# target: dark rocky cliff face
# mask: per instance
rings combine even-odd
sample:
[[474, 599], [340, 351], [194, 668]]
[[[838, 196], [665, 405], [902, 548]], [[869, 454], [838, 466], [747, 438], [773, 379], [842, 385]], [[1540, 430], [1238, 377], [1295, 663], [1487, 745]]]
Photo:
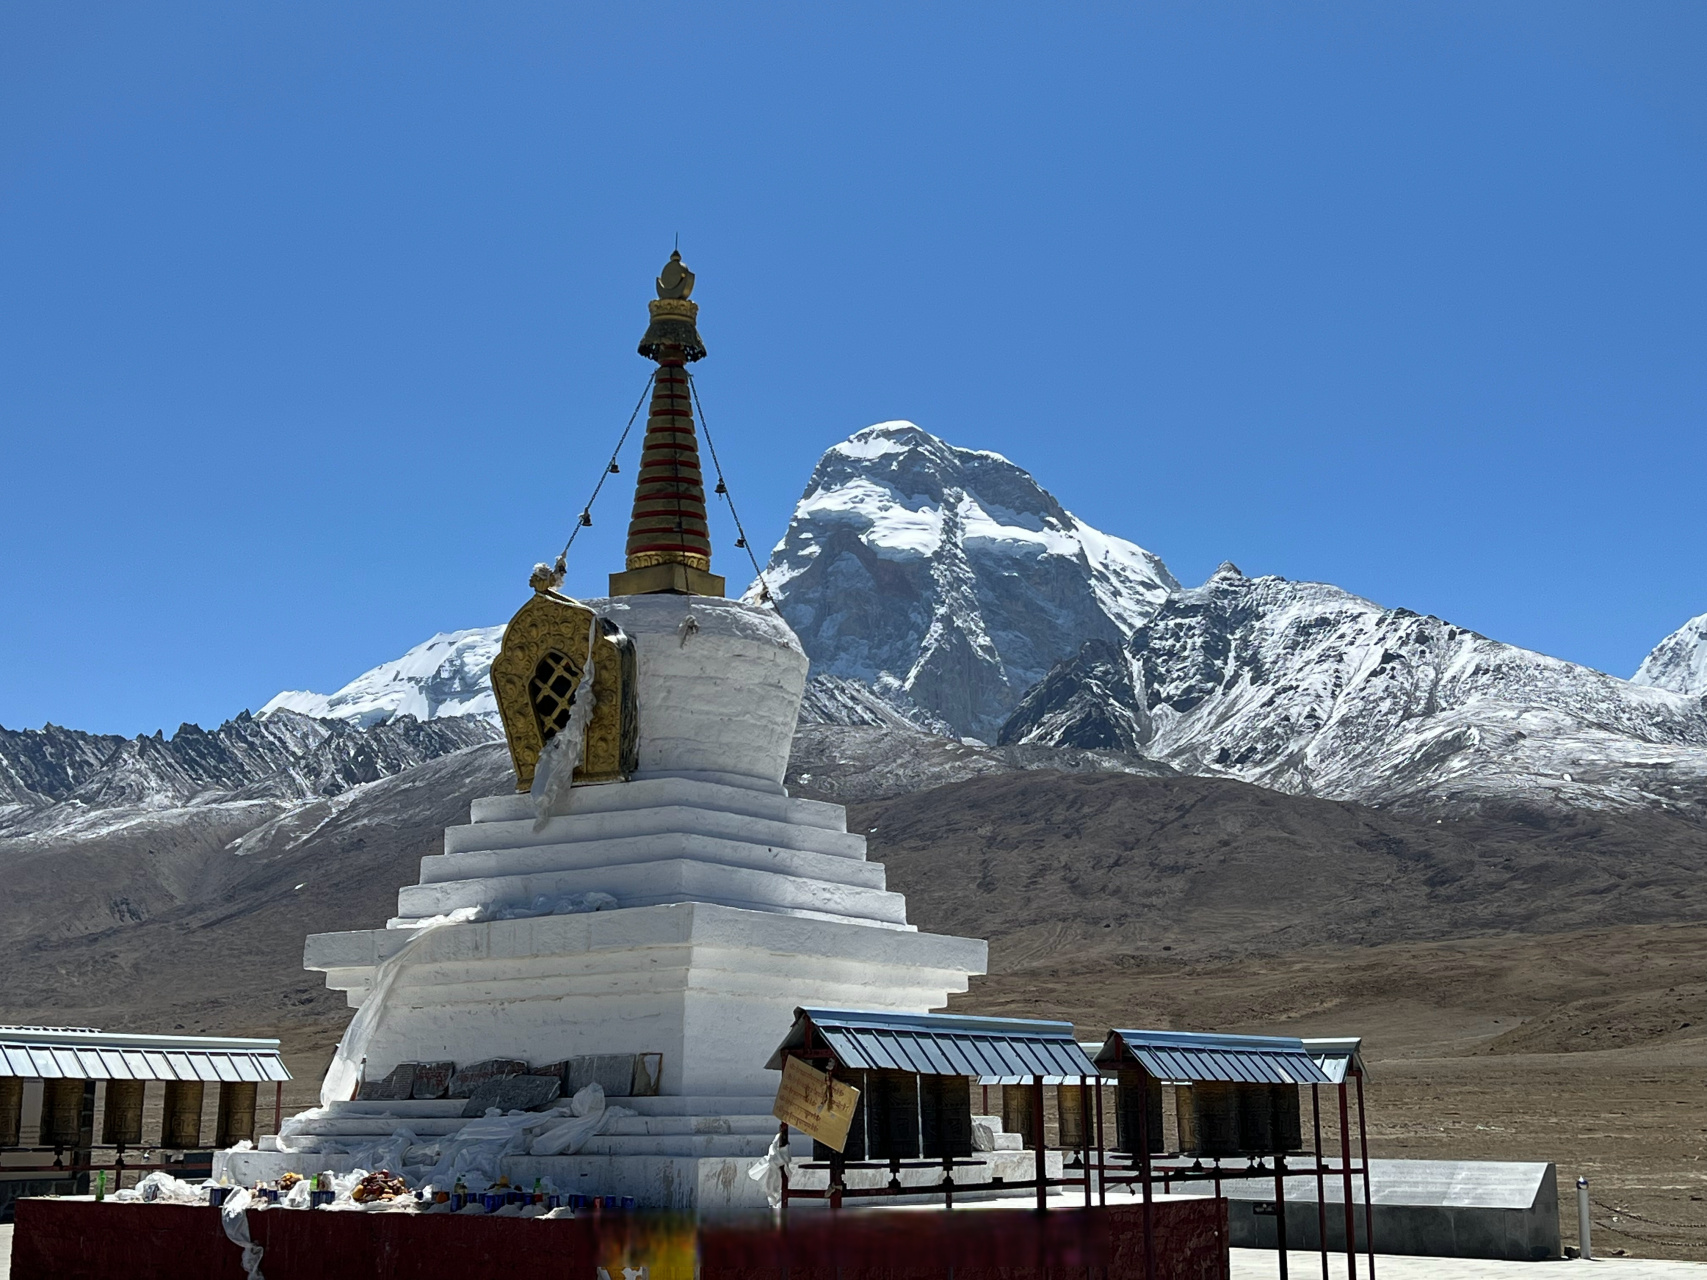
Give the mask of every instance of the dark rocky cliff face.
[[862, 682], [916, 718], [940, 721], [955, 733], [990, 740], [1019, 699], [1055, 662], [1076, 652], [1087, 638], [1118, 645], [1178, 586], [1159, 559], [1143, 549], [1082, 525], [1022, 469], [994, 453], [955, 448], [909, 423], [888, 423], [862, 431], [824, 453], [766, 570], [766, 581], [813, 663], [813, 674]]

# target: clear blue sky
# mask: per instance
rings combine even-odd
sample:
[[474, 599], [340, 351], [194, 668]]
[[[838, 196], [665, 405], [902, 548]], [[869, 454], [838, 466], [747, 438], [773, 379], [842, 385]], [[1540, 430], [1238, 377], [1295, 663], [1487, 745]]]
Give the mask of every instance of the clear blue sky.
[[[1085, 520], [1153, 549], [1189, 584], [1229, 557], [1246, 571], [1320, 580], [1627, 676], [1655, 640], [1707, 605], [1707, 74], [1707, 5], [1562, 3], [751, 6], [292, 3], [8, 4], [0, 17], [0, 724], [135, 732], [218, 721], [287, 687], [328, 690], [437, 631], [503, 621], [524, 598], [528, 566], [556, 551], [648, 373], [636, 352], [651, 281], [676, 236], [699, 278], [705, 403], [756, 544], [770, 546], [821, 450], [872, 421], [907, 417], [956, 443], [1007, 453]], [[617, 562], [627, 476], [574, 560], [569, 588], [591, 594]], [[714, 567], [746, 580], [726, 532]]]

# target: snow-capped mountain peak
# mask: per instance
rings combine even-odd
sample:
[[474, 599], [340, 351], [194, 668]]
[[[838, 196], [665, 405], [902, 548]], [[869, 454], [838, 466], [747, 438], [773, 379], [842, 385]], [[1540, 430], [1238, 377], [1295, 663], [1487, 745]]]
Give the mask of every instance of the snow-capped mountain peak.
[[1707, 613], [1692, 619], [1662, 641], [1650, 652], [1632, 678], [1632, 683], [1651, 686], [1693, 696], [1707, 697]]
[[1025, 690], [1087, 638], [1123, 642], [1178, 585], [1159, 558], [1142, 548], [1081, 523], [1025, 471], [997, 453], [955, 447], [910, 422], [894, 420], [864, 429], [824, 452], [765, 571], [765, 582], [812, 659], [815, 674], [857, 680], [964, 733], [990, 737]]
[[330, 695], [304, 691], [282, 691], [263, 706], [260, 716], [284, 709], [315, 718], [345, 720], [366, 728], [404, 714], [423, 720], [473, 714], [497, 724], [497, 710], [489, 679], [490, 666], [500, 647], [504, 626], [441, 633], [407, 651], [401, 658], [378, 665]]

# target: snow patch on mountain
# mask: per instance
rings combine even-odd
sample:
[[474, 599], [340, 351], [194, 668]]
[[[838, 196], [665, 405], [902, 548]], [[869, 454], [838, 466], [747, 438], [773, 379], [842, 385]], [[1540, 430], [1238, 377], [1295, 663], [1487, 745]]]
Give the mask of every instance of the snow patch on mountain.
[[1698, 697], [1707, 697], [1707, 613], [1692, 619], [1659, 643], [1644, 660], [1630, 682]]
[[504, 627], [498, 626], [441, 633], [414, 647], [398, 659], [378, 665], [330, 695], [298, 690], [282, 692], [263, 705], [260, 714], [264, 718], [279, 709], [319, 719], [338, 719], [366, 728], [406, 714], [422, 721], [465, 715], [479, 716], [496, 725], [499, 719], [490, 681], [490, 665], [500, 648]]
[[765, 583], [812, 660], [815, 675], [858, 681], [898, 706], [914, 708], [962, 735], [991, 736], [1026, 689], [1088, 638], [1123, 642], [1178, 585], [1158, 557], [1132, 543], [1102, 533], [1078, 521], [1027, 473], [997, 453], [954, 447], [907, 421], [867, 427], [823, 454], [764, 573]]
[[881, 695], [863, 682], [836, 676], [812, 676], [807, 683], [797, 721], [801, 725], [869, 726], [954, 737], [951, 727], [901, 699]]
[[1229, 775], [1284, 791], [1371, 803], [1476, 807], [1490, 801], [1673, 807], [1707, 818], [1707, 717], [1698, 699], [1624, 680], [1484, 637], [1436, 618], [1384, 607], [1327, 584], [1246, 577], [1226, 564], [1203, 587], [1177, 593], [1131, 637], [1119, 656], [1088, 646], [1033, 689], [1004, 727], [999, 741], [1139, 751], [1189, 773]]

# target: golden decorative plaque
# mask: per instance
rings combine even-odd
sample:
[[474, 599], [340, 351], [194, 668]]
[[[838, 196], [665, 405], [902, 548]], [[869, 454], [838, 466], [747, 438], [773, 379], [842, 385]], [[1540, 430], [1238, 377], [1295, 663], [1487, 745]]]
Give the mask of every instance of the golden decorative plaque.
[[594, 709], [586, 728], [581, 762], [572, 776], [575, 783], [624, 781], [636, 768], [638, 744], [635, 648], [632, 640], [615, 625], [579, 603], [552, 590], [542, 588], [512, 617], [491, 670], [493, 688], [518, 780], [518, 792], [530, 791], [541, 752], [554, 735], [568, 724], [571, 709], [580, 692], [592, 635]]
[[860, 1091], [817, 1070], [799, 1057], [787, 1056], [784, 1062], [781, 1082], [773, 1105], [773, 1116], [840, 1153], [844, 1149], [860, 1095]]

